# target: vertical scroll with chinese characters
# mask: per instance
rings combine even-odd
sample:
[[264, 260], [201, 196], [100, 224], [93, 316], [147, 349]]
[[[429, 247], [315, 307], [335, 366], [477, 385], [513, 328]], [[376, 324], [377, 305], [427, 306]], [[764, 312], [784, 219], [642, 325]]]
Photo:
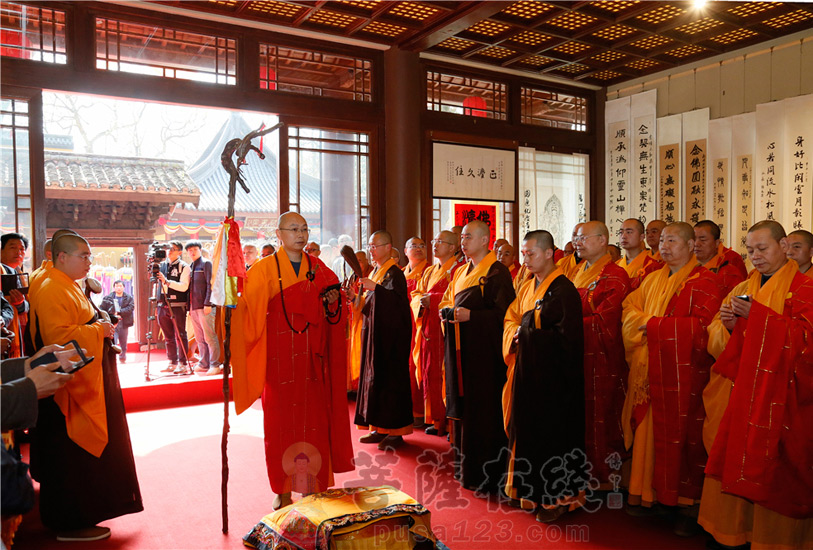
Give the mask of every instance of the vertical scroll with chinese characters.
[[687, 112], [682, 114], [682, 130], [684, 145], [683, 152], [685, 156], [684, 183], [683, 192], [685, 197], [683, 215], [683, 220], [691, 224], [707, 218], [706, 209], [707, 177], [707, 149], [709, 118], [709, 109], [705, 108]]
[[606, 155], [607, 161], [606, 209], [605, 221], [612, 236], [619, 230], [623, 220], [630, 216], [630, 183], [632, 176], [630, 168], [631, 143], [630, 118], [630, 97], [620, 99], [607, 102], [605, 107]]
[[813, 94], [784, 100], [785, 106], [785, 171], [788, 184], [786, 188], [787, 196], [782, 202], [784, 207], [782, 214], [783, 224], [788, 232], [800, 229], [811, 231], [813, 219], [813, 190], [810, 179], [810, 156], [813, 150]]
[[632, 170], [629, 217], [637, 218], [645, 224], [653, 219], [657, 218], [657, 203], [655, 162], [656, 156], [655, 144], [656, 140], [656, 127], [655, 123], [657, 91], [652, 90], [631, 96], [631, 128], [632, 152], [630, 162]]
[[756, 130], [756, 118], [755, 113], [748, 113], [732, 117], [732, 213], [732, 226], [730, 246], [742, 255], [746, 253], [745, 242], [748, 229], [755, 222], [754, 211], [755, 204], [754, 195], [754, 161]]
[[709, 217], [719, 225], [723, 241], [727, 246], [731, 246], [732, 240], [730, 217], [731, 213], [731, 166], [732, 119], [728, 117], [709, 121], [708, 157], [710, 165], [710, 178], [707, 205]]
[[786, 153], [784, 140], [785, 136], [784, 129], [785, 103], [781, 101], [757, 105], [756, 110], [757, 145], [756, 152], [756, 168], [758, 191], [756, 215], [756, 220], [774, 220], [782, 223], [782, 204], [787, 198], [784, 173], [785, 165], [783, 157]]
[[685, 203], [686, 221], [692, 225], [705, 218], [706, 186], [706, 159], [707, 155], [706, 146], [707, 140], [702, 140], [687, 141], [685, 145], [686, 157], [686, 165], [684, 173], [686, 174], [686, 184]]
[[682, 220], [681, 203], [681, 159], [682, 119], [681, 115], [674, 115], [657, 119], [658, 135], [658, 179], [659, 213], [658, 218], [668, 223]]

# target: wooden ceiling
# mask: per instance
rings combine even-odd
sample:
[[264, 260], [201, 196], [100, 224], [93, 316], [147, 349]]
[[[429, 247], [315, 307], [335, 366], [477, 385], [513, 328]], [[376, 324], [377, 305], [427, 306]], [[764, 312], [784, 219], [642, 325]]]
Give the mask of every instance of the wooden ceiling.
[[467, 59], [490, 65], [558, 77], [600, 86], [610, 85], [759, 43], [813, 27], [813, 4], [798, 2], [750, 2], [712, 1], [697, 9], [694, 2], [672, 1], [663, 2], [614, 0], [571, 2], [518, 1], [513, 2], [329, 1], [208, 0], [195, 2], [167, 1], [156, 2], [187, 10], [218, 14], [368, 41], [420, 52], [430, 52], [456, 59]]

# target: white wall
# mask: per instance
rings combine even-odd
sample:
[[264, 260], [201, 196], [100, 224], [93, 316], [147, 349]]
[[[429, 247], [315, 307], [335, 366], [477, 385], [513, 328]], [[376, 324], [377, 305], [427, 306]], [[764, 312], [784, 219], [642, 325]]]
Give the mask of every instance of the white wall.
[[709, 107], [710, 120], [755, 111], [757, 104], [770, 102], [813, 93], [813, 30], [809, 30], [678, 68], [608, 87], [607, 100], [629, 96], [647, 90], [657, 89], [657, 116], [661, 117]]

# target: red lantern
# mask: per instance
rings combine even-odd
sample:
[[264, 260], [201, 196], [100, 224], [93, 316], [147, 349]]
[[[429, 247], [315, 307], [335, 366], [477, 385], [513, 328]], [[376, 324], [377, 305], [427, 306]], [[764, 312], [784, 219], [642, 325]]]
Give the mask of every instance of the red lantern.
[[485, 99], [479, 96], [470, 96], [463, 100], [464, 114], [466, 115], [487, 118], [487, 103]]

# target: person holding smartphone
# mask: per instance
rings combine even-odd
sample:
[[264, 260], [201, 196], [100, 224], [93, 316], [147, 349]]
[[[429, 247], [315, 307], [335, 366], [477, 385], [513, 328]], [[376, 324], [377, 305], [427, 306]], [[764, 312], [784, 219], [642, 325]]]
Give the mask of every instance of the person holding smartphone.
[[719, 544], [729, 547], [751, 544], [754, 548], [800, 548], [809, 543], [813, 525], [813, 483], [810, 476], [813, 453], [810, 443], [809, 413], [813, 392], [810, 382], [813, 371], [808, 357], [813, 336], [813, 281], [799, 270], [798, 263], [788, 259], [788, 240], [783, 227], [775, 221], [765, 219], [751, 227], [746, 236], [746, 250], [754, 269], [747, 279], [732, 289], [709, 328], [708, 350], [716, 358], [708, 385], [703, 393], [706, 420], [703, 431], [703, 442], [709, 452], [698, 522]]
[[114, 325], [98, 318], [92, 304], [75, 281], [87, 276], [92, 262], [91, 250], [86, 240], [77, 235], [64, 235], [54, 241], [52, 251], [54, 266], [31, 300], [31, 339], [37, 348], [74, 340], [94, 358], [52, 397], [40, 399], [38, 425], [32, 433], [31, 454], [32, 475], [40, 482], [40, 514], [44, 526], [55, 531], [59, 541], [91, 541], [110, 537], [110, 529], [97, 525], [102, 521], [143, 510], [115, 360], [115, 353], [104, 340], [114, 335]]

